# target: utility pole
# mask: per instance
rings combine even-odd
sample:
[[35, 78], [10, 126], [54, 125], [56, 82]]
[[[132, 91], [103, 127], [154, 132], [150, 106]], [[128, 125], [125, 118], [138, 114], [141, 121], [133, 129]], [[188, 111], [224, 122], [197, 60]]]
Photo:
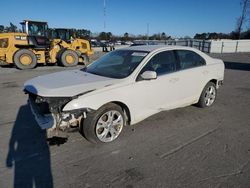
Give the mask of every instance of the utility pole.
[[147, 23], [147, 40], [149, 40], [149, 23]]
[[104, 5], [103, 3], [103, 8], [104, 22], [104, 32], [106, 32], [106, 0], [103, 1]]

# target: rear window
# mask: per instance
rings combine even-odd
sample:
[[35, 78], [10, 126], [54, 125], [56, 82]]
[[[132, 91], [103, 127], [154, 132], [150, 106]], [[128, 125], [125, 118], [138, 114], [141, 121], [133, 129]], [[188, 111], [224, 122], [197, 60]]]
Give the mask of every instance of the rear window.
[[2, 38], [4, 39], [0, 39], [0, 48], [7, 48], [8, 46], [8, 38]]
[[195, 67], [201, 66], [206, 64], [205, 60], [199, 55], [196, 53], [192, 51], [186, 50], [177, 50], [177, 52], [180, 62], [180, 68], [181, 70]]

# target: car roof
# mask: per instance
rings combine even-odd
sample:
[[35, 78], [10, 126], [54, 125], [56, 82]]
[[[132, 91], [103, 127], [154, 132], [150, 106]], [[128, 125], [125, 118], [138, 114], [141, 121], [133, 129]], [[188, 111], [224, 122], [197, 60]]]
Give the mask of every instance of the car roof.
[[182, 46], [178, 46], [164, 45], [143, 45], [139, 46], [132, 46], [120, 49], [123, 50], [128, 50], [143, 51], [150, 52], [155, 51], [160, 49], [171, 50], [183, 49], [184, 50], [193, 50], [194, 48]]

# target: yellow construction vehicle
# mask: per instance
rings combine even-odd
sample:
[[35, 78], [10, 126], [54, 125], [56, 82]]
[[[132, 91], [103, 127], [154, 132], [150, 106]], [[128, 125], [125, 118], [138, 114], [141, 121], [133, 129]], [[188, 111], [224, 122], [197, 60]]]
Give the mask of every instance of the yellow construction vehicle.
[[64, 66], [76, 66], [80, 62], [84, 62], [88, 61], [88, 57], [93, 54], [89, 41], [81, 39], [74, 39], [70, 41], [66, 41], [60, 38], [48, 39], [48, 26], [47, 22], [24, 20], [21, 24], [23, 29], [23, 33], [0, 33], [0, 65], [6, 65], [14, 63], [17, 68], [22, 69], [28, 69], [33, 68], [39, 63], [58, 63]]

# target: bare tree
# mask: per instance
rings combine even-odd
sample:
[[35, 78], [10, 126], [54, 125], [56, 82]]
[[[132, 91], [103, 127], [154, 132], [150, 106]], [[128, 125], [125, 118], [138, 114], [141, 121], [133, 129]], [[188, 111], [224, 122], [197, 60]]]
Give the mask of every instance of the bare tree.
[[237, 38], [240, 39], [241, 34], [243, 27], [243, 26], [247, 19], [247, 16], [248, 10], [250, 6], [250, 0], [241, 0], [241, 5], [242, 9], [241, 16], [237, 19], [237, 23], [236, 28]]
[[125, 32], [123, 37], [125, 41], [128, 41], [129, 39], [129, 35], [126, 31], [126, 34]]

